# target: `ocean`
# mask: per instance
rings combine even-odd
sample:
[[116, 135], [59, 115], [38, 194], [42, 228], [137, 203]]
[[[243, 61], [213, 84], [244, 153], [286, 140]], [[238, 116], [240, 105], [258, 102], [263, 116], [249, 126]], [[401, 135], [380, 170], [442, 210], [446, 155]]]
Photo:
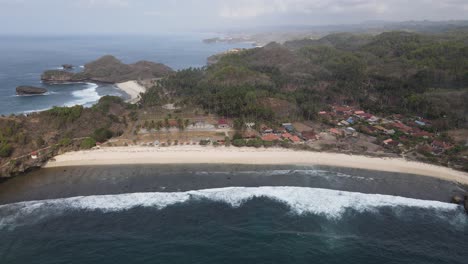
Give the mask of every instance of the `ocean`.
[[[158, 62], [165, 64], [176, 70], [192, 67], [202, 67], [206, 65], [207, 58], [214, 54], [234, 48], [247, 48], [252, 46], [248, 44], [228, 44], [224, 43], [208, 44], [202, 43], [203, 39], [212, 37], [212, 34], [191, 34], [142, 36], [136, 35], [78, 36], [0, 36], [0, 114], [4, 115], [25, 113], [49, 109], [54, 106], [68, 106], [79, 105], [90, 106], [97, 102], [100, 97], [107, 95], [126, 97], [125, 93], [112, 85], [99, 85], [91, 83], [67, 84], [50, 85], [41, 83], [40, 76], [45, 70], [60, 69], [62, 64], [73, 64], [78, 72], [83, 65], [105, 55], [113, 55], [126, 63], [133, 63], [140, 60], [146, 60]], [[49, 92], [45, 95], [31, 96], [16, 96], [15, 89], [21, 85], [28, 85], [47, 88]]]
[[219, 263], [457, 263], [465, 263], [468, 258], [468, 217], [460, 206], [447, 203], [450, 195], [465, 190], [456, 184], [420, 176], [326, 167], [211, 165], [146, 165], [142, 166], [112, 166], [56, 168], [37, 171], [5, 182], [0, 185], [0, 230], [0, 263]]

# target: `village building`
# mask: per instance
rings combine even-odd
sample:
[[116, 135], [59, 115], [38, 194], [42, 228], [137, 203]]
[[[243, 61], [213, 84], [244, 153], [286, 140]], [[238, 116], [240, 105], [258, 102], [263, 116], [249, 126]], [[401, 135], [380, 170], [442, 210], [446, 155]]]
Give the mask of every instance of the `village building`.
[[277, 135], [271, 134], [266, 134], [268, 135], [264, 135], [262, 138], [263, 141], [272, 142], [281, 140], [280, 139]]
[[293, 137], [291, 134], [286, 132], [287, 133], [283, 133], [282, 136], [283, 139], [289, 139]]
[[343, 136], [343, 131], [339, 130], [335, 128], [331, 128], [329, 131], [330, 133], [336, 136]]
[[270, 134], [274, 132], [275, 131], [271, 128], [266, 126], [262, 126], [261, 130], [263, 134]]
[[300, 138], [297, 136], [292, 136], [290, 139], [293, 143], [297, 144], [302, 142]]
[[434, 140], [431, 145], [431, 146], [433, 149], [433, 153], [438, 154], [444, 153], [444, 152], [453, 148], [453, 145], [449, 143], [442, 141]]
[[334, 106], [333, 109], [336, 114], [341, 115], [352, 115], [354, 111], [353, 108], [352, 108], [348, 106]]
[[286, 131], [290, 133], [294, 132], [294, 130], [295, 130], [293, 125], [290, 123], [286, 123], [282, 124], [282, 126]]
[[318, 140], [319, 138], [319, 136], [314, 132], [316, 131], [306, 131], [302, 132], [302, 137], [305, 141], [309, 141]]
[[230, 126], [228, 122], [226, 122], [228, 121], [224, 119], [220, 119], [219, 121], [218, 119], [218, 129], [230, 129]]

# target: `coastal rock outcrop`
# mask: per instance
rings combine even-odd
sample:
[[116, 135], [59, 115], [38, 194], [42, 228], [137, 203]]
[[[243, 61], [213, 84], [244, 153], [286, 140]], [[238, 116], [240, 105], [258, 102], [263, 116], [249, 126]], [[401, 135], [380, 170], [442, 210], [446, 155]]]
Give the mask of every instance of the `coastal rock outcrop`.
[[452, 197], [451, 202], [451, 203], [460, 205], [461, 203], [462, 205], [464, 201], [463, 197], [456, 195]]
[[45, 71], [41, 76], [41, 80], [45, 82], [70, 82], [74, 80], [74, 73], [62, 70], [47, 70], [49, 71]]
[[119, 83], [134, 80], [154, 79], [163, 77], [173, 73], [173, 70], [169, 67], [163, 64], [146, 61], [142, 61], [132, 64], [125, 64], [113, 56], [109, 55], [102, 57], [99, 59], [85, 65], [83, 72], [75, 73], [63, 70], [50, 70], [43, 73], [41, 79], [46, 82], [77, 82], [84, 81], [110, 83]]
[[70, 64], [63, 64], [62, 66], [64, 70], [70, 70], [74, 69], [74, 66]]
[[19, 95], [38, 95], [43, 94], [47, 92], [47, 89], [43, 88], [34, 87], [30, 86], [20, 86], [16, 88], [16, 94]]

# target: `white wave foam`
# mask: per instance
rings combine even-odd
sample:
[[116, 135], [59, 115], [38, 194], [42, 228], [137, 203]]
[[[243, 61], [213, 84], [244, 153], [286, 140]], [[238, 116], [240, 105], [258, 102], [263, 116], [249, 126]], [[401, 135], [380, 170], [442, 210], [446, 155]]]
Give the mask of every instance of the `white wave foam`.
[[97, 101], [101, 98], [97, 92], [98, 85], [93, 83], [86, 83], [87, 86], [86, 89], [76, 91], [72, 92], [72, 94], [75, 99], [69, 102], [64, 104], [64, 106], [71, 107], [71, 106], [80, 105], [89, 105], [96, 102]]
[[0, 206], [0, 216], [4, 216], [0, 221], [0, 226], [11, 225], [20, 217], [30, 218], [40, 218], [46, 211], [47, 215], [59, 214], [69, 209], [90, 210], [97, 210], [105, 212], [116, 212], [139, 207], [145, 207], [161, 209], [176, 204], [199, 200], [208, 200], [225, 203], [237, 208], [251, 199], [265, 197], [288, 205], [292, 212], [300, 215], [309, 213], [324, 216], [331, 219], [340, 218], [349, 208], [359, 212], [374, 211], [379, 208], [385, 207], [398, 208], [406, 207], [428, 209], [443, 211], [450, 211], [459, 210], [458, 206], [451, 204], [434, 201], [419, 200], [401, 197], [375, 194], [366, 194], [332, 190], [300, 187], [258, 187], [254, 188], [238, 187], [173, 193], [139, 193], [112, 195], [78, 197], [62, 199], [25, 202]]

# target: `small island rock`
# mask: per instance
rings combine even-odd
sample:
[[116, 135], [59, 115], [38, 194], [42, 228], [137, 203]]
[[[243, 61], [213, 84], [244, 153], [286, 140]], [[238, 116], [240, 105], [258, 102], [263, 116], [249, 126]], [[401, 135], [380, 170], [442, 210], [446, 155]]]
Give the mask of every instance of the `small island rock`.
[[47, 89], [35, 87], [29, 86], [20, 86], [16, 88], [16, 91], [17, 95], [38, 95], [43, 94], [47, 92]]

